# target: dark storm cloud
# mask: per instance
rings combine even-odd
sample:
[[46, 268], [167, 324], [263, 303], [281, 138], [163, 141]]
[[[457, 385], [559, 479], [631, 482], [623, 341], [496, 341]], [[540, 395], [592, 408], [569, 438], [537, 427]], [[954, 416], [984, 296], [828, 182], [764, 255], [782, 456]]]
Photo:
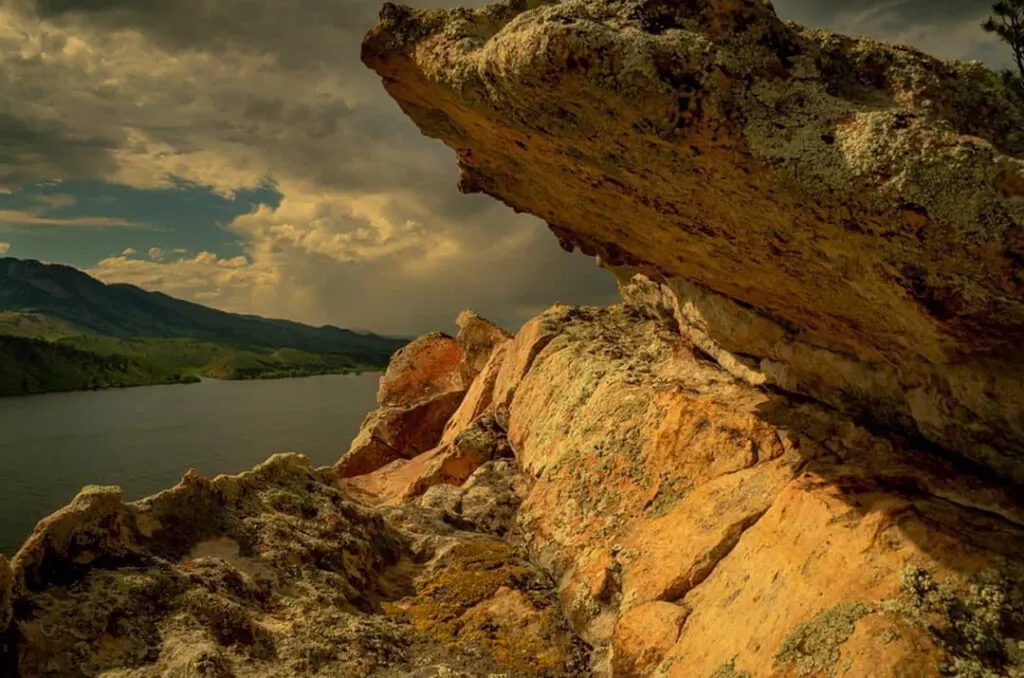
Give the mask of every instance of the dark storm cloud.
[[280, 56], [284, 65], [296, 68], [306, 67], [323, 59], [332, 62], [330, 51], [345, 47], [336, 40], [345, 38], [356, 39], [375, 22], [380, 3], [369, 0], [294, 2], [255, 0], [168, 0], [163, 2], [130, 0], [33, 0], [30, 5], [43, 19], [86, 20], [108, 27], [135, 28], [146, 31], [156, 40], [171, 48], [188, 48], [223, 49], [242, 46], [273, 52]]
[[834, 21], [836, 16], [844, 12], [862, 13], [867, 12], [886, 12], [901, 17], [908, 23], [918, 23], [973, 18], [985, 13], [989, 4], [975, 0], [897, 0], [893, 1], [861, 0], [845, 0], [841, 2], [823, 2], [819, 0], [775, 0], [774, 4], [779, 14], [786, 18], [811, 26], [827, 27]]
[[21, 185], [40, 181], [76, 177], [101, 177], [112, 171], [115, 164], [110, 152], [119, 145], [113, 140], [76, 138], [67, 126], [58, 121], [45, 122], [24, 120], [0, 110], [0, 187], [9, 190]]
[[[94, 175], [139, 186], [158, 185], [171, 175], [226, 191], [273, 177], [283, 194], [281, 206], [238, 218], [230, 227], [245, 243], [247, 260], [225, 259], [207, 252], [179, 261], [141, 261], [117, 256], [98, 264], [96, 272], [112, 279], [164, 285], [167, 290], [228, 308], [407, 333], [448, 326], [457, 309], [469, 305], [511, 327], [553, 301], [600, 303], [611, 299], [611, 279], [584, 257], [567, 258], [537, 220], [516, 215], [487, 197], [459, 195], [454, 154], [441, 144], [423, 137], [359, 60], [359, 40], [377, 18], [380, 0], [7, 0], [17, 4], [17, 25], [5, 35], [0, 22], [0, 111], [0, 153], [10, 180]], [[998, 59], [1000, 55], [976, 28], [985, 6], [957, 0], [891, 2], [776, 0], [779, 15], [805, 24], [907, 41], [947, 56]], [[448, 6], [449, 0], [419, 0], [414, 6]]]

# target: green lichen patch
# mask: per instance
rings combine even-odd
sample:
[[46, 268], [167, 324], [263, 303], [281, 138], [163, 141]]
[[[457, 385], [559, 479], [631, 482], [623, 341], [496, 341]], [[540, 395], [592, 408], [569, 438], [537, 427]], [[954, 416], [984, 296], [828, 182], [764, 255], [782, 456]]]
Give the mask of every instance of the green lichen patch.
[[728, 662], [724, 663], [718, 667], [710, 674], [709, 678], [751, 678], [750, 672], [746, 671], [737, 671], [735, 667], [735, 657]]
[[835, 676], [837, 663], [840, 656], [840, 647], [852, 635], [858, 621], [872, 610], [862, 602], [844, 601], [822, 612], [810, 621], [797, 625], [785, 640], [781, 649], [775, 657], [775, 667], [779, 668], [794, 664], [798, 676]]
[[959, 582], [938, 582], [930, 572], [921, 568], [909, 568], [902, 573], [903, 599], [886, 603], [887, 609], [926, 629], [947, 654], [947, 661], [940, 669], [944, 675], [959, 678], [1024, 678], [1024, 577], [991, 571], [979, 573]]

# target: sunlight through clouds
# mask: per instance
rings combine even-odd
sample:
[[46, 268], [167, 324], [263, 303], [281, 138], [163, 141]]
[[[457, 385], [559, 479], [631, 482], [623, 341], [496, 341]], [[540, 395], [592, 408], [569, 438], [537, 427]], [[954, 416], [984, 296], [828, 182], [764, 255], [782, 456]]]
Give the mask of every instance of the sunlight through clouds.
[[[376, 20], [379, 0], [312, 0], [302, 3], [263, 3], [257, 13], [246, 0], [170, 0], [160, 3], [95, 2], [87, 0], [12, 0], [0, 9], [0, 135], [16, 162], [0, 167], [0, 189], [13, 190], [31, 181], [89, 178], [145, 189], [203, 186], [229, 199], [244, 189], [272, 185], [280, 200], [222, 219], [211, 213], [208, 226], [232, 242], [202, 244], [168, 236], [149, 243], [123, 240], [102, 251], [120, 251], [129, 241], [146, 257], [124, 254], [99, 261], [91, 271], [105, 280], [128, 282], [232, 310], [411, 334], [446, 325], [466, 305], [511, 327], [556, 299], [571, 303], [606, 303], [616, 298], [613, 279], [586, 258], [566, 256], [538, 219], [520, 215], [483, 196], [462, 196], [456, 189], [458, 175], [452, 151], [422, 136], [359, 60], [359, 39]], [[904, 40], [949, 56], [973, 57], [991, 47], [976, 25], [979, 6], [966, 0], [819, 3], [808, 0], [776, 0], [782, 17], [891, 40]], [[48, 226], [102, 229], [146, 227], [118, 217], [54, 216], [21, 208], [0, 212], [0, 231]], [[50, 195], [40, 208], [75, 209], [74, 199]], [[421, 0], [417, 5], [448, 6], [446, 0]]]

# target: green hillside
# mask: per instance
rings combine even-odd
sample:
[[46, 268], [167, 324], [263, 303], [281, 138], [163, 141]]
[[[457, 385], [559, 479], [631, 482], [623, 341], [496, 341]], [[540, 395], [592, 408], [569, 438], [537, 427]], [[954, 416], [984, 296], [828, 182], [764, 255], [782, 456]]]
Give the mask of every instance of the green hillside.
[[107, 285], [71, 267], [0, 257], [0, 338], [4, 338], [3, 384], [0, 395], [71, 389], [176, 382], [201, 376], [229, 379], [279, 378], [380, 369], [406, 341], [327, 326], [314, 327], [294, 322], [228, 313], [126, 285]]
[[76, 328], [84, 333], [123, 338], [194, 338], [234, 345], [293, 348], [314, 353], [340, 353], [360, 363], [383, 364], [406, 341], [369, 334], [363, 334], [331, 326], [314, 327], [295, 322], [228, 313], [124, 284], [107, 285], [72, 267], [0, 257], [0, 312], [27, 313], [46, 317], [53, 323]]
[[77, 349], [73, 347], [37, 339], [0, 335], [0, 396], [17, 395], [55, 391], [63, 391], [197, 381], [196, 377], [170, 371], [159, 373], [147, 366], [123, 356], [103, 356]]

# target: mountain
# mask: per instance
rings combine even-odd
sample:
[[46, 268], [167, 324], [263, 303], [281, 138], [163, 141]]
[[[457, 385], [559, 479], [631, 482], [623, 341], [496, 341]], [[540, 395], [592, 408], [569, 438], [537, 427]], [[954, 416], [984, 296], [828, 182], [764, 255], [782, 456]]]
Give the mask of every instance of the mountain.
[[150, 337], [202, 339], [247, 346], [287, 347], [318, 353], [344, 353], [354, 359], [385, 365], [389, 356], [406, 341], [350, 331], [332, 326], [314, 327], [290, 321], [229, 313], [174, 298], [158, 292], [149, 292], [128, 284], [105, 284], [72, 267], [4, 257], [0, 262], [0, 311], [40, 314], [76, 327], [84, 333], [123, 338]]
[[[33, 356], [33, 364], [51, 366], [40, 375], [7, 376], [0, 395], [81, 387], [82, 376], [68, 366], [90, 363], [90, 375], [98, 371], [110, 378], [88, 376], [85, 384], [125, 385], [174, 382], [197, 375], [225, 378], [262, 378], [381, 368], [406, 340], [328, 326], [314, 327], [295, 322], [225, 312], [125, 284], [105, 284], [72, 267], [11, 258], [0, 258], [0, 335], [42, 340], [32, 344], [18, 344], [18, 356]], [[10, 340], [3, 345], [5, 365], [17, 365]], [[130, 377], [102, 365], [125, 365], [123, 358], [131, 362]], [[58, 346], [98, 357], [94, 360], [60, 350]], [[33, 384], [28, 390], [15, 386]]]

